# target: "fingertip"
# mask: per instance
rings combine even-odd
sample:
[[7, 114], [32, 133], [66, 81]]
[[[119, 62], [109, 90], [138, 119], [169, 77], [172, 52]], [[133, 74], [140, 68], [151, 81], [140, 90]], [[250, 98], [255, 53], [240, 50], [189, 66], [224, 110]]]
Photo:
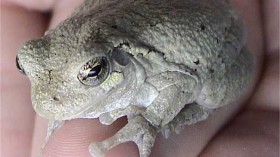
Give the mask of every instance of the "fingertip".
[[119, 145], [107, 152], [106, 157], [139, 157], [139, 151], [136, 144], [133, 142], [127, 142]]
[[[55, 132], [48, 142], [43, 150], [43, 157], [75, 157], [79, 156], [80, 157], [90, 157], [89, 148], [90, 144], [99, 141], [101, 141], [111, 136], [117, 132], [121, 128], [125, 125], [126, 121], [123, 119], [118, 120], [109, 126], [103, 125], [96, 119], [77, 119], [66, 122], [66, 124]], [[129, 157], [136, 156], [138, 152], [137, 148], [130, 143], [126, 143], [116, 147], [108, 152], [107, 157], [112, 157], [121, 156], [123, 157], [129, 154]]]

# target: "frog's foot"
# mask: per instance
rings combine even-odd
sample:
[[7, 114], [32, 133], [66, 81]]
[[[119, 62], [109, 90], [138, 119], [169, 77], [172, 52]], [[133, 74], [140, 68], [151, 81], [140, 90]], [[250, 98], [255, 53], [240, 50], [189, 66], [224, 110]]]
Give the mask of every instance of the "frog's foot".
[[154, 143], [156, 135], [156, 129], [147, 122], [144, 118], [140, 116], [136, 116], [131, 119], [128, 120], [128, 124], [113, 136], [101, 142], [92, 143], [89, 147], [89, 150], [92, 156], [97, 157], [104, 157], [107, 151], [120, 144], [125, 142], [132, 141], [136, 143], [138, 147], [139, 151], [140, 157], [148, 157], [151, 151], [151, 149]]
[[179, 134], [181, 130], [185, 128], [185, 125], [190, 125], [206, 119], [213, 110], [208, 110], [204, 109], [199, 105], [196, 103], [192, 103], [194, 104], [189, 104], [185, 106], [173, 120], [163, 127], [161, 131], [163, 136], [166, 138], [168, 138], [172, 132], [177, 132], [175, 133]]

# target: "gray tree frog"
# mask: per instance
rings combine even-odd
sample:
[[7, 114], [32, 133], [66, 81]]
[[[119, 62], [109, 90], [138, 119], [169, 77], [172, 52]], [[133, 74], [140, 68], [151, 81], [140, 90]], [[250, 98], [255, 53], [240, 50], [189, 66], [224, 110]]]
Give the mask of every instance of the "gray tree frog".
[[91, 0], [87, 0], [79, 7], [64, 21], [55, 28], [49, 31], [41, 38], [28, 41], [23, 45], [17, 57], [17, 66], [31, 80], [33, 107], [38, 114], [50, 120], [48, 136], [66, 120], [81, 118], [99, 118], [101, 123], [108, 125], [120, 117], [127, 116], [128, 124], [113, 136], [101, 142], [93, 143], [89, 146], [90, 153], [96, 157], [103, 157], [108, 150], [121, 143], [133, 141], [138, 145], [140, 157], [148, 157], [155, 140], [156, 134], [160, 132], [167, 138], [171, 132], [178, 132], [186, 125], [190, 125], [207, 118], [212, 111], [231, 102], [244, 92], [252, 74], [254, 60], [245, 47], [244, 32], [240, 19], [226, 0]]

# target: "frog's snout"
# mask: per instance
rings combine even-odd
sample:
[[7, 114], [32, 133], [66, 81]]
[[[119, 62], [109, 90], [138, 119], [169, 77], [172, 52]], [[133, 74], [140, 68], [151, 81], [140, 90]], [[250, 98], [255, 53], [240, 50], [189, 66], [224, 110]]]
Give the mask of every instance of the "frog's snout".
[[45, 118], [50, 119], [61, 120], [70, 119], [84, 111], [86, 106], [84, 105], [86, 104], [84, 99], [81, 95], [77, 94], [78, 95], [72, 95], [68, 93], [70, 89], [64, 89], [63, 91], [58, 89], [54, 91], [49, 89], [55, 87], [51, 86], [47, 87], [39, 84], [40, 85], [33, 86], [32, 95], [32, 102], [34, 110], [41, 116]]

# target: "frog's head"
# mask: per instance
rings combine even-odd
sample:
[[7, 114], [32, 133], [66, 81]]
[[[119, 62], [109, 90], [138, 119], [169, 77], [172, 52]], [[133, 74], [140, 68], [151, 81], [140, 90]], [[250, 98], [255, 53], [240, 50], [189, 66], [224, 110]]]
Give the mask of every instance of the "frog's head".
[[84, 32], [88, 30], [87, 26], [82, 25], [79, 27], [67, 24], [67, 28], [62, 25], [41, 38], [28, 41], [22, 47], [17, 57], [17, 64], [19, 69], [30, 79], [32, 91], [32, 103], [35, 110], [38, 114], [49, 119], [63, 120], [78, 117], [86, 113], [91, 112], [97, 116], [105, 112], [119, 108], [125, 107], [133, 97], [133, 93], [137, 85], [137, 69], [131, 55], [125, 51], [126, 47], [122, 46], [117, 47], [113, 44], [99, 38], [93, 38], [99, 32]]

